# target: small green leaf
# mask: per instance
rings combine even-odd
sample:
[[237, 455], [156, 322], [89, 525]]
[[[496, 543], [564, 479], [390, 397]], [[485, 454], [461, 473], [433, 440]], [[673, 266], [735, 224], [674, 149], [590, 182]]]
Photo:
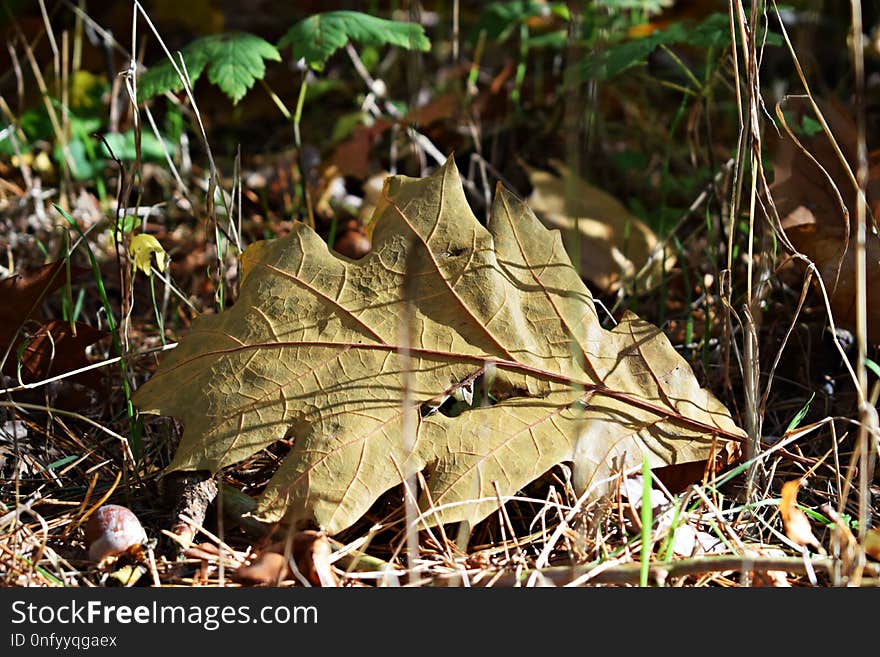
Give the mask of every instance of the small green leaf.
[[131, 232], [140, 222], [137, 218], [131, 215], [125, 215], [120, 222], [119, 229], [122, 233], [127, 234]]
[[[183, 84], [178, 74], [169, 61], [166, 59], [152, 67], [138, 79], [138, 101], [142, 102], [167, 91], [177, 92], [183, 88]], [[208, 37], [204, 39], [199, 39], [191, 43], [180, 52], [185, 62], [188, 75], [193, 83], [199, 78], [209, 59], [208, 50], [204, 41], [213, 37]], [[175, 53], [175, 62], [179, 67], [179, 58]]]
[[[476, 42], [481, 32], [485, 32], [488, 41], [503, 42], [511, 35], [513, 29], [534, 17], [553, 14], [567, 21], [569, 17], [567, 5], [561, 2], [549, 3], [539, 2], [535, 0], [518, 0], [510, 2], [493, 2], [487, 5], [481, 10], [479, 19], [471, 32], [469, 40], [472, 44]], [[540, 45], [556, 45], [556, 43], [550, 44], [543, 43]]]
[[568, 42], [568, 33], [564, 30], [560, 30], [527, 38], [526, 45], [530, 48], [541, 48], [546, 47], [560, 49], [564, 48]]
[[[241, 100], [257, 79], [263, 79], [265, 72], [264, 60], [281, 61], [281, 55], [274, 46], [260, 37], [246, 33], [231, 33], [204, 37], [192, 42], [181, 51], [191, 82], [195, 82], [207, 68], [209, 81], [216, 85], [235, 103]], [[166, 91], [180, 91], [183, 87], [182, 81], [169, 61], [165, 60], [147, 71], [138, 81], [138, 100], [143, 101]]]
[[[707, 48], [724, 48], [730, 45], [731, 39], [728, 13], [713, 13], [697, 25], [672, 23], [666, 29], [654, 32], [648, 36], [616, 44], [596, 56], [589, 57], [580, 65], [581, 79], [609, 79], [642, 62], [659, 46], [671, 46], [685, 43], [694, 47]], [[773, 46], [782, 44], [781, 35], [762, 29], [761, 39], [768, 45]]]
[[314, 15], [294, 25], [278, 43], [278, 48], [291, 47], [292, 54], [295, 59], [303, 58], [309, 66], [320, 71], [331, 55], [351, 41], [370, 46], [393, 45], [410, 50], [426, 51], [430, 49], [430, 41], [425, 34], [423, 27], [417, 24], [383, 19], [359, 12], [351, 11], [333, 11]]
[[589, 78], [610, 79], [630, 68], [645, 61], [654, 49], [661, 45], [670, 45], [687, 40], [687, 33], [680, 23], [673, 23], [667, 29], [656, 32], [647, 37], [624, 42], [612, 47], [599, 55], [585, 59], [581, 67], [583, 79]]
[[783, 110], [783, 118], [790, 129], [797, 135], [803, 137], [811, 137], [823, 131], [822, 125], [818, 121], [807, 115], [799, 116], [789, 110]]
[[215, 84], [236, 103], [244, 96], [256, 80], [264, 78], [265, 73], [264, 59], [275, 61], [281, 61], [281, 55], [274, 46], [261, 38], [247, 34], [240, 34], [230, 38], [221, 36], [214, 46], [214, 56], [208, 68], [208, 76], [210, 81]]
[[485, 32], [488, 41], [505, 41], [516, 26], [537, 15], [541, 12], [542, 4], [533, 0], [525, 0], [509, 2], [493, 2], [489, 4], [481, 11], [480, 16], [471, 34], [470, 41], [475, 42], [481, 32]]
[[804, 115], [803, 118], [802, 126], [804, 133], [808, 136], [812, 136], [819, 133], [823, 131], [822, 125], [817, 121], [808, 116]]
[[707, 48], [710, 47], [728, 47], [730, 43], [730, 21], [729, 16], [726, 12], [711, 14], [701, 23], [691, 30], [688, 36], [688, 43], [695, 46]]
[[45, 469], [46, 471], [50, 471], [58, 469], [78, 459], [80, 457], [77, 455], [68, 455], [49, 464]]
[[363, 125], [365, 117], [364, 113], [360, 111], [350, 113], [341, 115], [337, 120], [331, 135], [330, 142], [335, 143], [350, 136], [358, 126]]
[[58, 143], [53, 149], [53, 159], [60, 165], [66, 162], [71, 166], [71, 174], [74, 179], [79, 181], [93, 179], [99, 174], [102, 164], [95, 161], [94, 157], [89, 156], [87, 142], [79, 138], [72, 138], [67, 145], [67, 152], [69, 155], [69, 161], [65, 156], [64, 148]]
[[[115, 156], [122, 161], [132, 161], [136, 159], [135, 139], [133, 130], [129, 130], [124, 133], [106, 133], [104, 138]], [[165, 157], [165, 151], [161, 143], [154, 134], [145, 132], [141, 136], [141, 155], [144, 160], [157, 161], [163, 161]], [[102, 142], [99, 151], [102, 157], [110, 157], [106, 147]], [[174, 153], [174, 145], [165, 139], [165, 147], [169, 153]]]
[[814, 392], [806, 403], [791, 420], [786, 430], [786, 434], [796, 428], [800, 423], [806, 415], [813, 400], [815, 396]]
[[637, 10], [650, 13], [657, 13], [674, 4], [672, 0], [599, 0], [596, 4], [616, 11], [629, 10]]

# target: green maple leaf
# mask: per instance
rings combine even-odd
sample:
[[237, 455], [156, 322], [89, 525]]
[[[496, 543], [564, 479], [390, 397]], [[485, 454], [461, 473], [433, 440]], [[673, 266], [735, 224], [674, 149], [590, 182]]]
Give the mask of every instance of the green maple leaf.
[[[219, 87], [234, 103], [238, 103], [258, 79], [262, 79], [266, 73], [264, 60], [281, 61], [281, 55], [274, 46], [260, 37], [246, 33], [231, 33], [204, 37], [192, 42], [181, 51], [190, 79], [194, 84], [207, 68], [209, 81]], [[169, 61], [165, 61], [151, 68], [138, 80], [138, 95], [140, 102], [167, 91], [179, 91], [184, 87], [181, 79]]]
[[314, 15], [294, 25], [278, 43], [278, 48], [291, 47], [293, 57], [297, 59], [304, 58], [308, 65], [316, 69], [320, 70], [331, 55], [351, 41], [371, 46], [393, 45], [410, 50], [426, 51], [430, 49], [430, 41], [425, 34], [422, 26], [417, 24], [383, 19], [359, 12], [351, 11], [333, 11]]

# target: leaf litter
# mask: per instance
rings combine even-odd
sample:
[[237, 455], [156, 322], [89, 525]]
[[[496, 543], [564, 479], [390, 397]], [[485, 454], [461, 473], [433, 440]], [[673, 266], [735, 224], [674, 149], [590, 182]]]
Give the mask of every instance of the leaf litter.
[[[773, 203], [781, 225], [793, 246], [815, 263], [826, 288], [834, 318], [843, 327], [854, 330], [856, 323], [855, 291], [856, 287], [856, 210], [858, 194], [850, 176], [856, 169], [858, 135], [854, 120], [845, 108], [836, 103], [821, 103], [821, 109], [845, 160], [841, 161], [829, 137], [823, 132], [797, 135], [802, 123], [810, 118], [807, 103], [801, 99], [790, 99], [785, 107], [790, 115], [787, 127], [773, 143], [773, 155], [775, 179], [772, 188]], [[880, 236], [870, 228], [866, 233], [867, 338], [871, 343], [880, 344], [880, 305], [871, 302], [880, 287]], [[874, 151], [869, 167], [865, 193], [870, 227], [880, 208], [880, 164]]]
[[[4, 299], [0, 307], [0, 360], [2, 372], [16, 380], [26, 384], [82, 368], [91, 364], [85, 349], [107, 336], [105, 332], [83, 323], [57, 320], [44, 321], [40, 319], [40, 307], [44, 300], [68, 283], [64, 261], [56, 261], [0, 281], [0, 298]], [[93, 371], [79, 373], [71, 379], [94, 389], [101, 389], [101, 375]], [[75, 277], [88, 270], [71, 266], [71, 276]]]

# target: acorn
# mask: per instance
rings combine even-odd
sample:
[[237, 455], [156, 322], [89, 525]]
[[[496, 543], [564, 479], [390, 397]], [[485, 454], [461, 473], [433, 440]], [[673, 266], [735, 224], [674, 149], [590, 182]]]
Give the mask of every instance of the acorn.
[[371, 251], [371, 244], [369, 239], [362, 231], [355, 229], [350, 229], [339, 234], [334, 243], [334, 250], [342, 255], [352, 259], [360, 259]]
[[99, 507], [89, 518], [84, 528], [85, 539], [89, 552], [89, 558], [96, 562], [101, 562], [110, 557], [117, 556], [145, 543], [147, 539], [146, 534], [137, 516], [128, 508], [120, 505], [109, 504]]

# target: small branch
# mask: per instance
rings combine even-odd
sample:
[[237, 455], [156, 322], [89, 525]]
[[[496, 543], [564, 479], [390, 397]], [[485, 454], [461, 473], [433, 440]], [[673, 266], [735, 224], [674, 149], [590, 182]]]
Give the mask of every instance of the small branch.
[[[674, 578], [729, 571], [757, 573], [777, 571], [806, 576], [811, 570], [830, 574], [836, 562], [832, 559], [825, 557], [813, 559], [798, 557], [758, 557], [752, 558], [733, 555], [692, 558], [665, 563], [652, 563], [649, 569], [649, 580], [658, 583]], [[605, 567], [601, 564], [593, 564], [571, 567], [554, 567], [529, 571], [519, 574], [511, 572], [491, 580], [494, 586], [513, 586], [537, 574], [559, 586], [578, 584], [639, 584], [641, 564], [633, 562]], [[460, 578], [460, 573], [437, 576], [434, 580], [434, 586], [451, 583]], [[865, 571], [873, 576], [880, 575], [880, 564], [869, 564]], [[476, 587], [481, 583], [471, 580]], [[491, 578], [484, 578], [487, 583]]]
[[208, 508], [217, 495], [218, 489], [216, 480], [205, 471], [174, 472], [166, 477], [164, 483], [166, 498], [176, 500], [171, 515], [171, 532], [179, 544], [178, 549], [184, 549], [190, 545], [199, 527], [203, 524]]

